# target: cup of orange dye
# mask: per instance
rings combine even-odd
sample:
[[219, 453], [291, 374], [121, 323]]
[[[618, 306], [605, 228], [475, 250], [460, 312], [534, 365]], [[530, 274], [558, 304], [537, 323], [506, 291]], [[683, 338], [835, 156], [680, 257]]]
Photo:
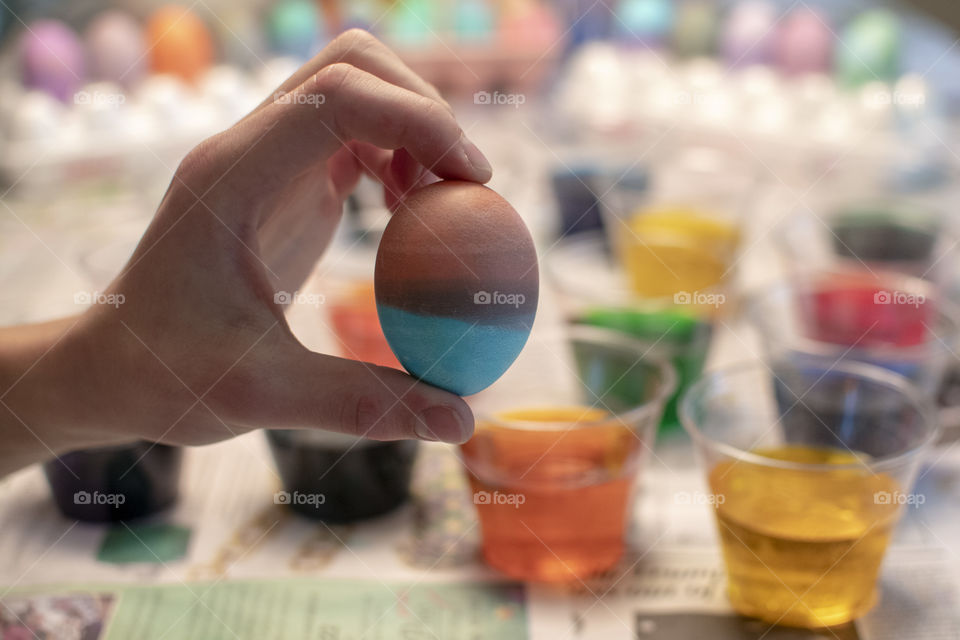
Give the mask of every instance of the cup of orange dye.
[[624, 536], [630, 516], [635, 481], [652, 446], [664, 405], [675, 387], [675, 373], [667, 362], [649, 356], [645, 345], [619, 333], [588, 326], [569, 326], [565, 339], [532, 339], [512, 369], [489, 389], [469, 399], [477, 417], [476, 434], [459, 449], [469, 478], [482, 533], [482, 552], [487, 564], [516, 579], [560, 583], [580, 580], [609, 569], [621, 558], [625, 547]]
[[373, 279], [354, 279], [336, 282], [333, 286], [328, 306], [331, 328], [339, 343], [339, 349], [343, 357], [398, 369], [402, 368], [392, 351], [382, 331], [377, 313]]

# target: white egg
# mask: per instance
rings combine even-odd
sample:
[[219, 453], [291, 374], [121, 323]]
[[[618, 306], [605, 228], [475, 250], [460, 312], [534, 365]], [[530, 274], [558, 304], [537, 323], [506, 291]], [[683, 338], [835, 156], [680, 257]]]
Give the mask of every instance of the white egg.
[[88, 131], [100, 134], [113, 134], [120, 135], [124, 132], [126, 111], [127, 96], [119, 85], [108, 82], [99, 82], [86, 85], [74, 95], [74, 108], [80, 120], [81, 125]]
[[28, 142], [51, 143], [57, 141], [65, 125], [66, 113], [64, 106], [48, 94], [41, 91], [29, 91], [21, 97], [14, 109], [10, 133], [10, 139], [22, 142]]

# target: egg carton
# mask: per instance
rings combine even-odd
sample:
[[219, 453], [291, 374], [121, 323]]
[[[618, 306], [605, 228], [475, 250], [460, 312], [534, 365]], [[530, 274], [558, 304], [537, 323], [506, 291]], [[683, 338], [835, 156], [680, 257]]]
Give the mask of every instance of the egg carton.
[[766, 65], [728, 70], [715, 59], [674, 60], [667, 53], [624, 48], [608, 42], [595, 42], [581, 48], [569, 62], [553, 96], [556, 113], [564, 129], [611, 139], [665, 139], [662, 148], [689, 142], [721, 147], [759, 164], [785, 182], [800, 176], [818, 175], [838, 162], [874, 164], [894, 161], [909, 179], [921, 180], [956, 164], [944, 142], [953, 137], [933, 90], [920, 75], [905, 75], [894, 83], [873, 82], [851, 91], [844, 90], [829, 76], [817, 73], [787, 78]]
[[0, 87], [0, 120], [5, 124], [0, 131], [0, 176], [9, 188], [37, 190], [91, 181], [126, 183], [151, 182], [160, 174], [167, 180], [184, 155], [201, 140], [232, 125], [273, 92], [299, 65], [293, 59], [275, 59], [266, 64], [259, 73], [250, 73], [234, 66], [214, 66], [193, 86], [172, 75], [152, 75], [130, 91], [110, 83], [90, 83], [74, 94], [71, 101], [63, 103], [43, 92], [26, 90], [17, 83], [9, 80]]

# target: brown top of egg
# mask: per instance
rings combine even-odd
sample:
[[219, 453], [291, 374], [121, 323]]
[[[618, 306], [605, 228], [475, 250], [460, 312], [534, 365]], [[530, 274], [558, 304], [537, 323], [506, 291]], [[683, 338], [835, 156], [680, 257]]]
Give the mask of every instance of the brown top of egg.
[[[531, 237], [521, 218], [509, 203], [491, 189], [475, 183], [459, 181], [444, 181], [416, 190], [403, 200], [384, 232], [377, 255], [375, 277], [377, 302], [415, 313], [479, 320], [533, 315], [536, 309], [538, 289], [538, 273], [536, 253]], [[477, 303], [477, 295], [485, 292], [500, 297], [490, 303]], [[512, 302], [502, 297], [513, 295]]]

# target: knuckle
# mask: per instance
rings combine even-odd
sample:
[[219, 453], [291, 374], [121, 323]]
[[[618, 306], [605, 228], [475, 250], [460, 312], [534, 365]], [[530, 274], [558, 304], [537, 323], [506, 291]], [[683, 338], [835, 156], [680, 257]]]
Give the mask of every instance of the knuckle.
[[362, 50], [369, 47], [379, 45], [379, 40], [366, 30], [358, 28], [351, 28], [339, 35], [334, 41], [338, 51], [344, 54], [354, 49]]
[[336, 93], [342, 86], [350, 81], [354, 77], [357, 72], [357, 68], [348, 63], [342, 62], [336, 62], [325, 67], [318, 72], [315, 77], [315, 90], [326, 93]]
[[377, 435], [371, 431], [382, 424], [385, 414], [377, 399], [370, 395], [361, 393], [355, 393], [342, 396], [339, 411], [339, 422], [341, 427], [345, 432], [362, 437], [372, 437]]

